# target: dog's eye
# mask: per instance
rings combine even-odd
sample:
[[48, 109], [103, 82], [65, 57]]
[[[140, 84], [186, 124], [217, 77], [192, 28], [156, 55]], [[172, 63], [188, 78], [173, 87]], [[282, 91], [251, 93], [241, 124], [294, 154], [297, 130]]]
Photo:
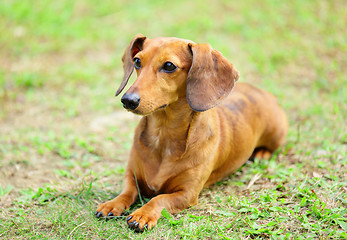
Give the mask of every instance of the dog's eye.
[[134, 61], [134, 65], [136, 69], [140, 69], [142, 67], [141, 64], [141, 60], [138, 58], [134, 58], [133, 61]]
[[177, 67], [171, 62], [165, 62], [162, 68], [165, 72], [169, 72], [170, 73], [176, 70]]

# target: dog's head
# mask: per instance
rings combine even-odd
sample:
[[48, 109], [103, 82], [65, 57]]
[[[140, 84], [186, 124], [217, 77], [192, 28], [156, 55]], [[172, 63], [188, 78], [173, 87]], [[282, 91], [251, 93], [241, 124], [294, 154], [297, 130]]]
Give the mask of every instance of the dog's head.
[[135, 36], [126, 50], [122, 58], [124, 71], [124, 75], [123, 80], [115, 95], [118, 96], [126, 85], [135, 67], [137, 74], [137, 78], [135, 82], [123, 96], [122, 99], [123, 106], [127, 109], [137, 114], [147, 115], [164, 108], [170, 104], [174, 103], [180, 98], [186, 98], [190, 107], [195, 111], [205, 111], [217, 105], [229, 94], [239, 77], [239, 73], [234, 67], [221, 53], [211, 48], [209, 44], [197, 44], [191, 41], [177, 38], [163, 38], [149, 39], [140, 34]]

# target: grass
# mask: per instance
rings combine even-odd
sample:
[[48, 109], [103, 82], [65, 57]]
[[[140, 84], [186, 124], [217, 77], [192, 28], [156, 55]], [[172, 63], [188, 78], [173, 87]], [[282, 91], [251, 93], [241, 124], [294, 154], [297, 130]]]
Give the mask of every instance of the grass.
[[[0, 238], [7, 239], [87, 239], [247, 239], [343, 239], [347, 238], [346, 182], [347, 146], [347, 72], [345, 24], [347, 20], [347, 11], [343, 0], [325, 1], [280, 1], [272, 0], [250, 1], [178, 1], [170, 3], [153, 0], [135, 1], [107, 1], [97, 2], [93, 0], [31, 1], [10, 0], [0, 2]], [[122, 110], [119, 99], [113, 97], [122, 77], [121, 56], [130, 39], [139, 31], [150, 38], [160, 36], [176, 36], [199, 42], [209, 42], [215, 49], [220, 50], [241, 72], [240, 81], [250, 82], [273, 93], [287, 112], [290, 128], [286, 144], [268, 161], [249, 162], [230, 177], [202, 191], [199, 204], [176, 215], [165, 212], [153, 231], [137, 234], [128, 229], [123, 216], [106, 222], [97, 220], [93, 214], [98, 203], [111, 199], [120, 192], [124, 169], [138, 118]], [[141, 206], [139, 201], [132, 209]]]

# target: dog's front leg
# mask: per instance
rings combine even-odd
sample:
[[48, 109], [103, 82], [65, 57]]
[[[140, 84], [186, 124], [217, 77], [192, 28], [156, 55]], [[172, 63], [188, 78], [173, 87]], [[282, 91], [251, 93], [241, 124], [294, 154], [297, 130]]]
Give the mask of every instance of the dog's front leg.
[[[128, 225], [137, 232], [153, 228], [156, 224], [161, 215], [161, 211], [165, 208], [168, 212], [173, 213], [179, 212], [185, 209], [198, 203], [198, 197], [200, 192], [203, 187], [206, 178], [201, 178], [193, 173], [187, 173], [183, 176], [179, 176], [172, 180], [175, 184], [174, 191], [171, 193], [161, 194], [153, 198], [146, 204], [132, 213], [127, 218]], [[191, 179], [193, 175], [196, 179]]]
[[150, 229], [155, 226], [157, 222], [161, 215], [161, 211], [165, 208], [170, 212], [174, 213], [196, 204], [198, 197], [196, 196], [194, 200], [192, 199], [188, 199], [187, 195], [188, 194], [182, 191], [169, 194], [162, 194], [157, 196], [153, 198], [146, 204], [129, 215], [127, 219], [129, 227], [133, 229], [138, 232], [142, 231], [145, 229]]
[[133, 174], [129, 168], [128, 167], [125, 173], [123, 184], [123, 189], [120, 195], [117, 196], [117, 197], [110, 201], [100, 204], [97, 209], [95, 213], [96, 217], [106, 217], [119, 216], [133, 204], [136, 199], [138, 195], [138, 191], [136, 185], [135, 178]]

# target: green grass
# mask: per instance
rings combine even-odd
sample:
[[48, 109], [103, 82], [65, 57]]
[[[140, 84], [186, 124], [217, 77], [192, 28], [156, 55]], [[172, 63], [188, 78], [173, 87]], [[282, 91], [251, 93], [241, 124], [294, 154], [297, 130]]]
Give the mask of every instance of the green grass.
[[[250, 1], [185, 1], [167, 2], [152, 0], [136, 1], [96, 1], [92, 0], [32, 1], [8, 0], [0, 3], [0, 239], [121, 239], [241, 239], [252, 238], [263, 239], [347, 239], [346, 187], [347, 143], [346, 121], [347, 117], [347, 41], [345, 27], [347, 20], [347, 9], [343, 0], [281, 1], [272, 0]], [[149, 232], [137, 234], [128, 229], [123, 216], [106, 222], [93, 217], [97, 204], [115, 197], [121, 190], [122, 178], [134, 131], [138, 118], [122, 110], [120, 99], [113, 97], [122, 77], [121, 57], [125, 48], [136, 33], [142, 33], [149, 37], [172, 36], [190, 39], [197, 42], [208, 42], [227, 57], [241, 73], [240, 81], [252, 83], [273, 93], [287, 112], [290, 128], [286, 144], [268, 161], [249, 162], [230, 177], [202, 191], [198, 205], [173, 216], [164, 211], [156, 227]], [[131, 210], [140, 206], [140, 201]]]

